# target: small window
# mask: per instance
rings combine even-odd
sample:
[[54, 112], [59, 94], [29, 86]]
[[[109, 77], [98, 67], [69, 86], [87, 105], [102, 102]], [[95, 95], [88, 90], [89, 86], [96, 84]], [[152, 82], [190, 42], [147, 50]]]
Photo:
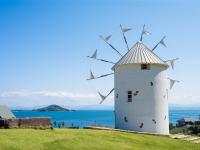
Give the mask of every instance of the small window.
[[128, 91], [127, 94], [128, 102], [132, 102], [132, 91]]
[[141, 70], [150, 70], [150, 64], [141, 64]]

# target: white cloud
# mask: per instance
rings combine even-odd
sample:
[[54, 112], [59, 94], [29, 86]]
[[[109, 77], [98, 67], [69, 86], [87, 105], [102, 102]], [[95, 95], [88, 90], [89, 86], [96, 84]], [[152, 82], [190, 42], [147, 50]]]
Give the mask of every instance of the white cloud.
[[97, 99], [98, 97], [99, 96], [95, 93], [83, 93], [77, 92], [61, 91], [37, 91], [21, 90], [16, 90], [18, 91], [14, 91], [2, 92], [0, 94], [0, 98], [18, 97], [33, 97], [37, 96], [42, 97], [48, 97], [61, 98], [78, 99]]
[[[7, 105], [11, 107], [31, 107], [42, 106], [52, 104], [56, 104], [69, 107], [89, 106], [98, 106], [100, 101], [100, 98], [98, 94], [94, 92], [95, 93], [89, 92], [81, 92], [61, 91], [50, 91], [46, 90], [40, 91], [34, 91], [22, 89], [21, 90], [11, 91], [0, 92], [0, 105]], [[100, 106], [113, 106], [113, 97], [112, 95], [108, 97], [108, 99]]]

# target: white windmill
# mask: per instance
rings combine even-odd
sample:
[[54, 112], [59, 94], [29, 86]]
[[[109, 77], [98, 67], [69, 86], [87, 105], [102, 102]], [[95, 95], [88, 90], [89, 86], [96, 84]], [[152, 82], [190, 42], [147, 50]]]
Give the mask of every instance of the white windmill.
[[173, 87], [174, 83], [179, 81], [171, 79], [167, 77], [167, 69], [169, 68], [168, 61], [174, 70], [175, 61], [179, 58], [164, 61], [160, 58], [153, 52], [160, 44], [166, 47], [164, 40], [165, 36], [159, 41], [154, 48], [150, 49], [142, 43], [143, 36], [150, 34], [145, 28], [145, 24], [143, 27], [140, 39], [130, 50], [125, 36], [125, 32], [131, 31], [131, 28], [124, 28], [120, 25], [123, 37], [127, 47], [128, 52], [124, 56], [112, 45], [108, 42], [112, 35], [106, 37], [100, 36], [100, 38], [112, 48], [116, 52], [121, 56], [120, 60], [116, 63], [102, 59], [97, 58], [97, 49], [92, 56], [88, 56], [89, 58], [113, 64], [112, 70], [115, 72], [96, 77], [90, 70], [90, 78], [86, 80], [91, 80], [108, 76], [114, 74], [114, 88], [105, 96], [99, 92], [98, 93], [101, 98], [100, 104], [114, 91], [115, 124], [115, 128], [127, 130], [167, 135], [169, 134], [169, 127], [168, 104], [168, 91]]

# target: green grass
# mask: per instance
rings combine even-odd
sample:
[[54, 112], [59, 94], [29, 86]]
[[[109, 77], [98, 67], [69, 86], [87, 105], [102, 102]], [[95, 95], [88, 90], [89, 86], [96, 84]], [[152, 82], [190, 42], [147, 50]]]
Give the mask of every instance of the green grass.
[[167, 137], [148, 135], [129, 133], [114, 131], [93, 130], [79, 129], [65, 129], [45, 130], [23, 129], [0, 129], [0, 150], [101, 150], [99, 149], [108, 150], [200, 150], [200, 144], [194, 144], [184, 141], [173, 139]]

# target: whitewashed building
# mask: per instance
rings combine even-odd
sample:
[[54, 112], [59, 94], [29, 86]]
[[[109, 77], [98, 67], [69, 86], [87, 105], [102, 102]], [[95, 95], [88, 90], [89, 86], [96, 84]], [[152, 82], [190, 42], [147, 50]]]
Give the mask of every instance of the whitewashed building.
[[165, 62], [149, 49], [141, 42], [137, 42], [113, 67], [112, 70], [114, 71], [115, 107], [115, 127], [119, 129], [139, 131], [140, 132], [145, 132], [165, 135], [169, 134], [169, 127], [168, 104], [168, 99], [169, 81], [167, 77], [167, 72], [168, 64]]

